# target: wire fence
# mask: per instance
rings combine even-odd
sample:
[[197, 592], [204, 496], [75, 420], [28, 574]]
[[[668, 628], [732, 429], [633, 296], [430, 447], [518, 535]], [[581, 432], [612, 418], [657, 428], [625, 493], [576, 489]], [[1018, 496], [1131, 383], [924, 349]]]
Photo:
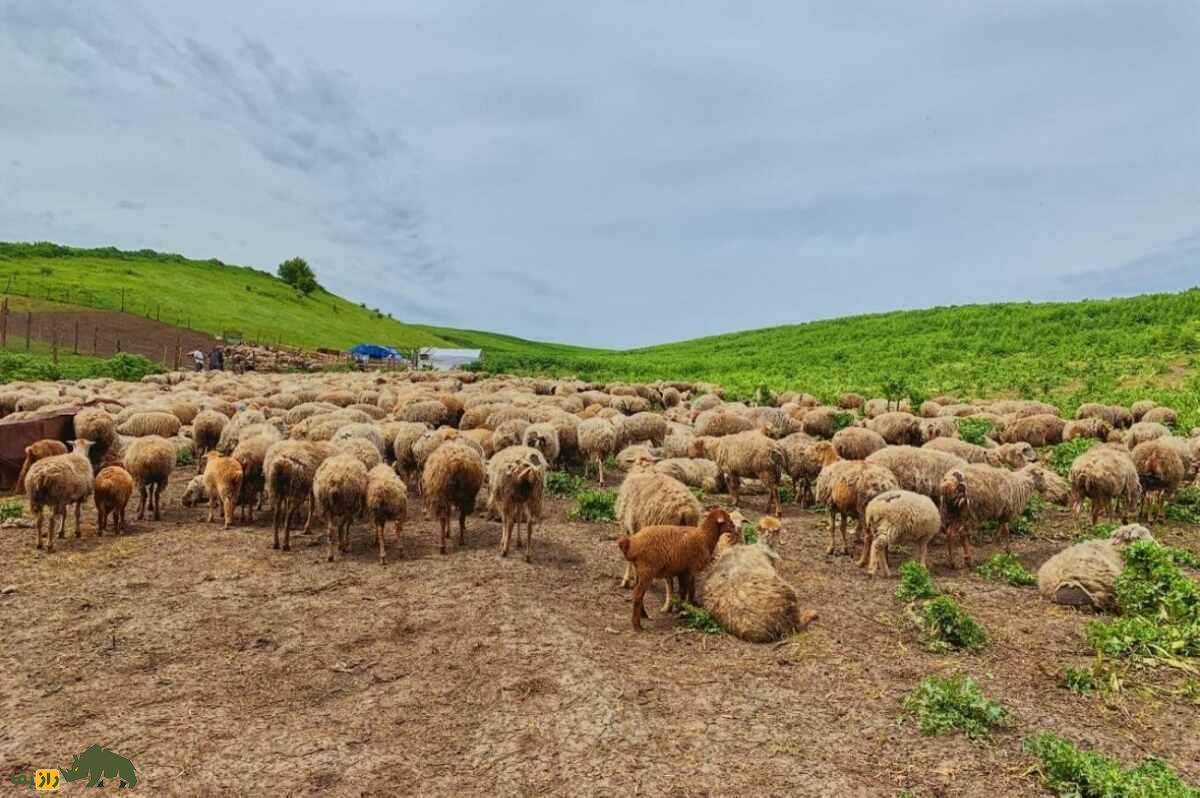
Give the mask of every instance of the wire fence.
[[97, 289], [66, 285], [56, 282], [36, 280], [22, 275], [10, 274], [5, 279], [3, 294], [109, 311], [131, 314], [191, 330], [192, 319], [189, 310], [185, 307], [165, 302], [151, 293], [135, 291], [118, 286], [108, 289]]

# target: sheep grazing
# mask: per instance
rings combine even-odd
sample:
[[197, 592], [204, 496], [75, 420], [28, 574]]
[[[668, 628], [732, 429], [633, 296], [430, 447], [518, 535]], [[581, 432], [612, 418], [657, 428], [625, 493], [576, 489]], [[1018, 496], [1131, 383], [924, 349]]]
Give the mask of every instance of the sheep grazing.
[[175, 465], [177, 456], [175, 449], [171, 442], [160, 436], [152, 435], [139, 438], [130, 443], [123, 458], [125, 466], [133, 478], [139, 492], [138, 520], [144, 520], [148, 509], [152, 511], [154, 520], [161, 520], [160, 499], [161, 493], [165, 490], [171, 473]]
[[725, 482], [717, 465], [712, 461], [705, 459], [680, 457], [682, 458], [670, 458], [653, 463], [653, 467], [656, 472], [667, 475], [692, 488], [697, 488], [709, 494], [724, 493], [726, 489]]
[[1092, 438], [1105, 442], [1113, 432], [1113, 426], [1102, 417], [1089, 417], [1066, 422], [1062, 435], [1064, 441], [1069, 441], [1078, 438]]
[[414, 483], [419, 476], [420, 471], [414, 456], [414, 445], [429, 429], [425, 424], [417, 422], [397, 422], [392, 444], [392, 450], [395, 461], [395, 468], [402, 480], [409, 484]]
[[967, 465], [967, 461], [960, 457], [932, 449], [903, 446], [890, 446], [868, 456], [866, 462], [888, 468], [893, 473], [902, 489], [922, 494], [938, 500], [942, 480], [946, 473], [955, 468]]
[[1140, 421], [1131, 426], [1125, 438], [1126, 445], [1131, 450], [1141, 443], [1163, 437], [1171, 436], [1170, 430], [1163, 424], [1151, 421]]
[[1128, 525], [1117, 529], [1109, 539], [1084, 541], [1062, 550], [1048, 559], [1037, 571], [1038, 589], [1042, 596], [1055, 603], [1077, 607], [1090, 607], [1099, 611], [1114, 611], [1118, 609], [1116, 598], [1116, 583], [1125, 566], [1120, 550], [1123, 546], [1138, 540], [1154, 540], [1148, 529], [1139, 525]]
[[[633, 535], [648, 526], [695, 526], [701, 517], [701, 506], [694, 494], [681, 482], [671, 477], [653, 470], [653, 461], [648, 459], [637, 463], [621, 484], [614, 505], [616, 519], [625, 535]], [[627, 566], [621, 583], [622, 587], [629, 587], [633, 582], [633, 566]], [[672, 595], [671, 585], [668, 580], [663, 612], [669, 609]]]
[[702, 412], [696, 418], [694, 426], [696, 435], [718, 437], [754, 430], [754, 422], [748, 418], [725, 408], [717, 408]]
[[923, 441], [920, 419], [910, 413], [899, 411], [894, 411], [881, 414], [867, 421], [867, 428], [879, 434], [889, 445], [908, 445], [919, 446]]
[[1142, 416], [1141, 423], [1157, 423], [1169, 427], [1174, 427], [1178, 425], [1178, 416], [1175, 410], [1168, 407], [1157, 406], [1148, 410]]
[[25, 480], [31, 466], [38, 461], [49, 457], [68, 454], [68, 447], [60, 441], [51, 439], [42, 439], [25, 448], [25, 458], [17, 479], [14, 490], [18, 493], [26, 493]]
[[1157, 403], [1152, 400], [1140, 400], [1132, 404], [1130, 408], [1131, 415], [1134, 422], [1141, 421], [1147, 412], [1156, 407]]
[[182, 425], [179, 419], [172, 413], [160, 411], [150, 411], [132, 414], [122, 423], [117, 426], [116, 431], [122, 435], [133, 437], [158, 436], [165, 438], [171, 438], [178, 434]]
[[1018, 418], [1007, 426], [998, 438], [1004, 443], [1013, 443], [1024, 442], [1036, 447], [1056, 445], [1062, 442], [1066, 421], [1058, 416], [1046, 413], [1038, 413]]
[[[835, 538], [836, 517], [841, 516], [840, 528], [842, 544], [841, 553], [850, 553], [846, 529], [848, 517], [853, 514], [858, 521], [860, 530], [865, 528], [865, 509], [871, 500], [882, 493], [899, 489], [899, 485], [894, 475], [885, 467], [856, 460], [845, 460], [832, 463], [821, 471], [816, 483], [816, 497], [818, 502], [827, 506], [829, 511], [829, 542], [826, 555], [838, 553]], [[864, 546], [860, 565], [866, 565], [869, 546]]]
[[920, 563], [928, 567], [928, 544], [941, 528], [941, 516], [938, 508], [929, 497], [906, 490], [893, 490], [881, 494], [869, 502], [865, 509], [864, 538], [864, 549], [869, 551], [867, 574], [873, 577], [881, 566], [885, 576], [890, 576], [888, 554], [890, 547], [902, 543], [913, 543], [918, 547]]
[[243, 475], [237, 505], [240, 509], [242, 521], [253, 522], [255, 509], [259, 506], [265, 487], [265, 478], [264, 463], [267, 451], [280, 440], [270, 435], [255, 435], [254, 437], [241, 439], [230, 456], [241, 465]]
[[1025, 442], [1001, 444], [993, 448], [988, 448], [953, 438], [935, 438], [921, 447], [924, 449], [944, 452], [961, 458], [969, 463], [980, 464], [1018, 469], [1037, 461], [1037, 453], [1031, 445]]
[[440, 553], [446, 554], [446, 542], [449, 534], [452, 506], [459, 509], [459, 546], [465, 545], [466, 519], [474, 510], [477, 497], [484, 480], [484, 464], [478, 452], [462, 443], [451, 442], [438, 447], [428, 459], [425, 464], [422, 476], [423, 492], [426, 504], [435, 511], [440, 527]]
[[1090, 502], [1092, 524], [1097, 523], [1101, 514], [1112, 516], [1119, 513], [1122, 523], [1126, 523], [1131, 510], [1139, 505], [1141, 497], [1141, 487], [1138, 471], [1132, 459], [1126, 452], [1108, 445], [1098, 445], [1085, 452], [1075, 459], [1070, 469], [1070, 481], [1072, 488], [1072, 509], [1077, 516], [1085, 498]]
[[973, 562], [969, 544], [970, 528], [989, 521], [997, 522], [1006, 551], [1010, 548], [1010, 534], [1009, 525], [1020, 517], [1037, 487], [1038, 472], [1033, 470], [1013, 472], [983, 464], [971, 464], [964, 467], [954, 469], [945, 475], [941, 487], [942, 506], [946, 512], [948, 524], [947, 544], [950, 551], [951, 565], [954, 565], [952, 540], [956, 533], [962, 547], [966, 564]]
[[1141, 517], [1152, 520], [1157, 517], [1165, 518], [1166, 511], [1165, 504], [1172, 498], [1184, 479], [1187, 469], [1179, 453], [1166, 437], [1141, 443], [1132, 450], [1131, 457], [1137, 470], [1142, 491]]
[[578, 446], [585, 459], [584, 472], [585, 479], [590, 466], [594, 464], [598, 473], [598, 482], [601, 487], [605, 485], [604, 472], [604, 460], [616, 453], [618, 441], [617, 428], [605, 418], [591, 418], [580, 422], [578, 429]]
[[327, 525], [327, 561], [334, 562], [338, 550], [344, 553], [349, 551], [349, 529], [354, 520], [362, 515], [366, 507], [368, 483], [368, 472], [361, 460], [350, 454], [334, 454], [322, 462], [315, 474], [312, 490], [316, 505], [324, 517]]
[[228, 417], [213, 410], [203, 410], [194, 418], [192, 426], [192, 436], [196, 450], [197, 472], [201, 471], [208, 452], [216, 449], [221, 439], [222, 432], [229, 421]]
[[494, 456], [488, 465], [489, 507], [499, 512], [502, 524], [501, 557], [507, 557], [513, 533], [513, 527], [517, 526], [517, 544], [520, 549], [520, 523], [524, 520], [526, 524], [525, 557], [526, 563], [531, 560], [531, 542], [535, 524], [541, 519], [543, 497], [545, 486], [546, 462], [539, 450], [528, 446], [508, 448]]
[[73, 442], [71, 453], [54, 455], [37, 460], [30, 466], [25, 479], [26, 493], [31, 511], [37, 518], [37, 549], [43, 549], [43, 508], [49, 506], [53, 508], [48, 533], [47, 551], [53, 552], [55, 544], [55, 525], [59, 521], [58, 538], [65, 537], [67, 506], [75, 504], [75, 538], [81, 537], [81, 517], [82, 503], [93, 493], [93, 471], [89, 456], [91, 441], [79, 438]]
[[243, 479], [243, 470], [241, 464], [235, 458], [212, 451], [206, 455], [206, 464], [203, 476], [205, 492], [208, 497], [209, 507], [207, 521], [211, 523], [213, 519], [213, 512], [219, 502], [223, 512], [224, 528], [228, 529], [233, 520], [234, 510], [241, 494]]
[[111, 515], [114, 534], [119, 534], [126, 529], [125, 510], [132, 493], [134, 485], [132, 476], [121, 466], [111, 465], [103, 468], [95, 475], [94, 490], [94, 498], [97, 514], [97, 535], [102, 536], [107, 527], [108, 520]]
[[777, 442], [757, 430], [724, 436], [718, 446], [716, 462], [730, 491], [730, 496], [735, 507], [739, 505], [740, 479], [750, 477], [760, 479], [770, 494], [770, 512], [777, 516], [782, 515], [778, 482], [788, 466], [783, 447]]
[[738, 530], [727, 511], [717, 508], [709, 511], [699, 526], [647, 526], [634, 534], [622, 536], [617, 542], [623, 556], [637, 573], [633, 597], [632, 624], [635, 631], [642, 631], [641, 618], [646, 615], [644, 607], [644, 595], [651, 582], [656, 579], [680, 579], [680, 597], [686, 601], [695, 601], [695, 578], [710, 561], [719, 538], [724, 534], [736, 534]]
[[560, 440], [558, 430], [553, 423], [546, 422], [530, 424], [526, 429], [523, 438], [523, 446], [539, 450], [548, 466], [552, 466], [558, 461], [560, 453]]
[[801, 611], [795, 589], [778, 575], [774, 561], [779, 558], [776, 547], [781, 528], [780, 522], [772, 516], [765, 516], [758, 521], [759, 539], [757, 544], [722, 546], [732, 536], [723, 534], [716, 549], [717, 553], [712, 562], [701, 574], [698, 590], [699, 601], [728, 633], [750, 642], [770, 642], [806, 628], [818, 618], [815, 611]]
[[400, 542], [407, 509], [407, 487], [390, 466], [381, 464], [371, 469], [367, 474], [366, 506], [368, 517], [375, 526], [381, 566], [386, 564], [386, 552], [385, 535], [386, 527], [389, 522], [394, 524], [396, 541]]
[[658, 414], [649, 412], [639, 412], [624, 419], [621, 428], [624, 441], [632, 443], [640, 443], [649, 441], [653, 446], [661, 446], [668, 432], [668, 424], [665, 418]]
[[813, 501], [813, 483], [825, 467], [840, 460], [833, 442], [815, 440], [803, 433], [786, 436], [779, 443], [784, 452], [787, 472], [793, 483], [794, 500], [800, 508], [808, 507]]
[[317, 470], [326, 455], [319, 444], [303, 441], [288, 440], [275, 443], [268, 450], [264, 460], [265, 485], [272, 502], [274, 537], [273, 548], [280, 549], [280, 527], [283, 531], [282, 551], [290, 551], [290, 531], [292, 519], [301, 505], [308, 501], [309, 514], [305, 527], [306, 533], [311, 523], [315, 501], [312, 492], [312, 485]]
[[886, 447], [888, 443], [883, 436], [873, 430], [861, 427], [848, 427], [838, 431], [833, 435], [832, 444], [839, 457], [846, 460], [864, 460], [872, 453]]

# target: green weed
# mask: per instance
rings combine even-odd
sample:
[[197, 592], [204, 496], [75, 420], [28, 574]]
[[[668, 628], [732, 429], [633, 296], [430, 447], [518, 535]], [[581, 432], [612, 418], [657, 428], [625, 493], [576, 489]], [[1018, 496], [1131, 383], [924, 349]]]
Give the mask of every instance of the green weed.
[[615, 520], [615, 509], [616, 491], [609, 489], [583, 489], [576, 494], [575, 504], [568, 513], [568, 517], [572, 520], [579, 520], [593, 522], [611, 521]]
[[24, 517], [24, 505], [20, 500], [14, 499], [0, 503], [0, 522], [12, 520]]
[[1053, 449], [1049, 459], [1049, 466], [1065, 479], [1069, 478], [1070, 469], [1075, 459], [1098, 443], [1097, 439], [1084, 437], [1075, 439], [1056, 445]]
[[723, 632], [722, 627], [708, 611], [700, 607], [685, 602], [680, 604], [680, 621], [688, 629], [706, 634], [719, 634]]
[[996, 553], [976, 569], [978, 574], [989, 581], [998, 582], [1005, 582], [1014, 586], [1030, 586], [1036, 584], [1036, 577], [1024, 567], [1014, 555], [1007, 553]]
[[978, 651], [985, 647], [989, 639], [986, 630], [959, 605], [957, 601], [947, 596], [940, 596], [927, 602], [918, 612], [918, 620], [926, 636], [926, 645], [933, 652], [945, 652], [955, 650]]
[[923, 599], [929, 599], [938, 596], [939, 592], [934, 585], [929, 570], [918, 561], [912, 560], [901, 565], [899, 569], [899, 579], [896, 594], [897, 599], [906, 603]]
[[1044, 785], [1060, 796], [1075, 798], [1198, 798], [1200, 791], [1185, 784], [1171, 766], [1162, 760], [1149, 756], [1132, 768], [1125, 769], [1117, 762], [1099, 753], [1082, 750], [1068, 740], [1051, 733], [1040, 733], [1025, 739], [1023, 748], [1039, 760], [1038, 772]]
[[987, 740], [992, 730], [1007, 725], [1010, 713], [1003, 705], [986, 697], [971, 677], [961, 674], [947, 677], [926, 677], [903, 701], [903, 708], [915, 717], [922, 734], [937, 735], [955, 729], [961, 730], [971, 739], [977, 741]]
[[957, 424], [960, 436], [964, 441], [980, 446], [984, 445], [993, 428], [992, 422], [985, 418], [959, 418]]
[[546, 488], [551, 495], [561, 497], [569, 497], [577, 495], [584, 488], [586, 484], [582, 477], [563, 471], [551, 471], [546, 474]]

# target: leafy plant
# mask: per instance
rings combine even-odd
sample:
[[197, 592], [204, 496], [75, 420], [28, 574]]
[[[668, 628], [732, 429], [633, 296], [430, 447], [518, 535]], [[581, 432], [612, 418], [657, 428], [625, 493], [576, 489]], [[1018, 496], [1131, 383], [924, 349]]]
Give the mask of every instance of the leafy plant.
[[1060, 680], [1060, 685], [1073, 692], [1081, 694], [1088, 694], [1095, 690], [1097, 686], [1094, 671], [1090, 668], [1081, 668], [1069, 667], [1064, 670]]
[[898, 600], [908, 603], [916, 600], [934, 598], [940, 594], [934, 585], [930, 574], [926, 567], [916, 560], [911, 560], [901, 565], [899, 569], [899, 579], [896, 594]]
[[176, 453], [176, 466], [179, 467], [188, 466], [194, 464], [195, 460], [192, 451], [189, 449], [178, 449]]
[[1049, 466], [1065, 479], [1069, 478], [1070, 469], [1075, 459], [1098, 443], [1096, 439], [1088, 437], [1079, 437], [1054, 446], [1049, 459]]
[[706, 634], [719, 634], [723, 632], [722, 627], [708, 611], [700, 607], [685, 602], [680, 605], [680, 620], [685, 627]]
[[984, 445], [993, 428], [992, 422], [985, 418], [959, 418], [957, 424], [960, 436], [964, 441], [980, 446]]
[[988, 635], [985, 629], [960, 606], [957, 601], [947, 596], [939, 596], [927, 602], [919, 611], [918, 618], [921, 626], [926, 635], [928, 648], [932, 651], [939, 652], [954, 650], [979, 651], [988, 643]]
[[1166, 515], [1169, 520], [1182, 523], [1195, 524], [1200, 524], [1200, 487], [1188, 486], [1178, 491], [1170, 503], [1166, 505]]
[[1036, 577], [1024, 567], [1015, 556], [1009, 553], [996, 553], [976, 569], [978, 574], [989, 581], [998, 582], [1005, 582], [1014, 586], [1030, 586], [1036, 584]]
[[23, 517], [24, 515], [24, 506], [19, 500], [14, 499], [0, 503], [0, 522], [3, 522]]
[[903, 699], [903, 708], [916, 718], [920, 731], [926, 735], [938, 735], [954, 729], [960, 729], [973, 741], [987, 740], [991, 731], [1008, 724], [1009, 712], [1002, 704], [987, 698], [971, 676], [959, 674], [947, 677], [930, 676], [922, 680], [914, 691]]
[[855, 420], [854, 414], [847, 412], [838, 412], [833, 415], [832, 424], [832, 428], [835, 433], [840, 430], [853, 425]]
[[757, 527], [753, 524], [748, 522], [743, 525], [741, 530], [746, 543], [751, 544], [757, 543], [758, 539]]
[[793, 503], [795, 499], [794, 491], [792, 486], [788, 484], [782, 484], [778, 487], [781, 505], [787, 505]]
[[583, 489], [576, 494], [575, 504], [568, 513], [568, 517], [572, 520], [579, 520], [592, 522], [611, 521], [615, 520], [615, 509], [616, 491], [609, 489]]
[[1200, 791], [1185, 784], [1171, 766], [1161, 759], [1149, 756], [1132, 768], [1124, 770], [1119, 763], [1097, 752], [1080, 750], [1075, 744], [1053, 733], [1040, 733], [1027, 738], [1023, 745], [1024, 749], [1039, 760], [1038, 772], [1044, 785], [1061, 796], [1076, 798], [1198, 798]]
[[546, 474], [546, 487], [551, 495], [562, 497], [574, 496], [582, 490], [586, 483], [581, 477], [565, 471], [551, 471]]

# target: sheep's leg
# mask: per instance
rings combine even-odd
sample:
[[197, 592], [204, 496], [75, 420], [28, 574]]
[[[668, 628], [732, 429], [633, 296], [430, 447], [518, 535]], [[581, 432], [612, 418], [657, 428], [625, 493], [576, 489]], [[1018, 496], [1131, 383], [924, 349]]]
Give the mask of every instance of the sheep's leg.
[[464, 546], [465, 542], [466, 522], [467, 512], [465, 508], [460, 507], [459, 522], [459, 533], [458, 542], [459, 546]]
[[631, 562], [627, 562], [624, 574], [621, 581], [621, 587], [625, 588], [630, 587], [633, 583], [633, 565]]
[[211, 523], [213, 520], [213, 514], [219, 500], [215, 492], [209, 498], [209, 507], [207, 517], [207, 523]]
[[281, 513], [286, 511], [286, 507], [276, 500], [273, 510], [273, 549], [279, 550], [280, 546], [279, 534], [280, 530]]
[[315, 508], [315, 498], [310, 494], [308, 498], [307, 507], [307, 514], [303, 534], [309, 534], [311, 528], [311, 524]]
[[973, 556], [970, 547], [970, 537], [969, 530], [960, 526], [960, 543], [963, 550], [964, 560], [964, 565], [969, 568], [973, 563]]
[[837, 511], [835, 506], [831, 503], [829, 510], [829, 521], [828, 536], [829, 540], [826, 552], [827, 555], [833, 555], [836, 547], [836, 515]]
[[596, 461], [597, 463], [599, 487], [604, 487], [605, 483], [604, 468], [603, 458], [597, 457]]
[[343, 520], [339, 525], [339, 540], [342, 552], [347, 554], [350, 550], [350, 528], [353, 522], [353, 515]]
[[[40, 550], [44, 548], [43, 539], [44, 517], [44, 509], [40, 507], [37, 510], [37, 518], [36, 533], [37, 537], [36, 542], [36, 548]], [[51, 538], [53, 533], [53, 529], [51, 526]]]
[[848, 513], [841, 511], [840, 528], [841, 548], [839, 553], [849, 555], [849, 548], [847, 532]]
[[792, 479], [794, 496], [793, 501], [800, 509], [804, 509], [806, 505], [805, 500], [805, 493], [800, 479], [793, 477]]
[[738, 508], [739, 502], [740, 478], [736, 476], [731, 476], [727, 479], [727, 483], [730, 489], [730, 494], [733, 506]]
[[327, 561], [332, 563], [335, 559], [336, 550], [335, 541], [335, 527], [332, 516], [328, 516], [326, 520], [327, 528], [326, 532], [327, 548]]
[[946, 525], [942, 531], [944, 532], [947, 548], [947, 559], [949, 564], [953, 569], [958, 567], [955, 560], [954, 544], [955, 524], [951, 523]]
[[290, 551], [290, 528], [294, 516], [299, 509], [301, 502], [293, 498], [287, 500], [285, 507], [284, 524], [284, 537], [282, 551]]
[[642, 631], [641, 618], [645, 614], [644, 607], [644, 596], [646, 589], [646, 584], [649, 580], [643, 579], [640, 575], [634, 588], [632, 612], [632, 625], [635, 631]]
[[223, 504], [224, 528], [228, 529], [234, 520], [235, 506], [235, 496], [229, 495], [222, 500]]
[[506, 508], [502, 508], [501, 515], [502, 535], [500, 557], [504, 558], [508, 556], [511, 531], [509, 514]]
[[887, 547], [882, 537], [876, 537], [872, 543], [867, 571], [868, 577], [873, 577], [877, 575], [881, 562], [886, 576], [891, 574], [888, 573], [887, 552]]
[[440, 541], [440, 552], [443, 556], [447, 553], [446, 548], [446, 541], [449, 535], [449, 514], [448, 511], [445, 513], [439, 513]]
[[[396, 519], [394, 522], [394, 529], [397, 546], [400, 547], [402, 542], [403, 523], [403, 519]], [[399, 557], [403, 558], [403, 550], [401, 547], [400, 550]]]
[[377, 538], [379, 549], [379, 559], [381, 565], [386, 565], [386, 548], [385, 537], [386, 521], [379, 521], [377, 524]]
[[874, 537], [873, 532], [864, 522], [861, 527], [862, 531], [862, 551], [857, 563], [857, 567], [864, 568], [869, 564], [869, 559]]
[[1009, 523], [1006, 521], [1001, 526], [1000, 531], [1006, 552], [1011, 552], [1011, 547]]
[[[660, 610], [661, 613], [667, 613], [671, 611], [673, 598], [673, 578], [669, 576], [664, 580], [665, 590], [664, 602]], [[681, 598], [684, 594], [684, 588], [682, 582], [682, 576], [681, 579], [679, 594]]]
[[[535, 522], [532, 513], [528, 513], [526, 520], [526, 533], [525, 560], [527, 563], [531, 562], [532, 546], [532, 538]], [[519, 537], [519, 528], [518, 530], [518, 539]]]
[[75, 535], [76, 539], [81, 538], [81, 522], [82, 500], [75, 503]]
[[928, 554], [930, 539], [926, 537], [919, 545], [919, 559], [922, 566], [928, 569]]

